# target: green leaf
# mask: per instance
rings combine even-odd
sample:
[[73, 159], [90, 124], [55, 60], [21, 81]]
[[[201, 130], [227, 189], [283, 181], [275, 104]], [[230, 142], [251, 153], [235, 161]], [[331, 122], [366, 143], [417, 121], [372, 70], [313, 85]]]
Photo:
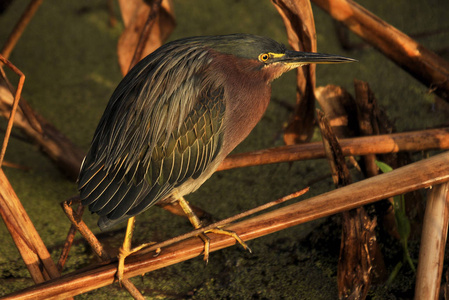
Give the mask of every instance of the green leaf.
[[385, 173], [389, 172], [393, 170], [393, 168], [385, 163], [377, 160], [375, 160], [376, 165], [377, 165], [382, 172]]

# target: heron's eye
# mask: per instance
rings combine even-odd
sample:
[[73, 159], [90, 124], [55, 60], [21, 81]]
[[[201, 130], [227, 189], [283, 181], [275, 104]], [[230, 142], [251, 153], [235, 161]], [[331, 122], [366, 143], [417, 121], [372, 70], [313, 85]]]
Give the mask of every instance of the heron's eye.
[[266, 53], [261, 54], [259, 55], [259, 59], [261, 62], [265, 62], [269, 59], [269, 55]]

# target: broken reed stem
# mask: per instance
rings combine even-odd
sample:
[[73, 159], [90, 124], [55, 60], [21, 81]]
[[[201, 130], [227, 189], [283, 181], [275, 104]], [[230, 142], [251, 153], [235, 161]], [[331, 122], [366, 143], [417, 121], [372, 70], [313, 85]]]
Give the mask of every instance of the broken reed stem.
[[197, 229], [187, 233], [165, 241], [153, 245], [138, 252], [140, 254], [147, 253], [172, 244], [179, 242], [188, 238], [196, 236], [201, 233], [218, 227], [223, 227], [235, 221], [254, 214], [272, 207], [279, 204], [298, 197], [308, 192], [309, 191], [309, 187], [301, 190], [278, 199], [249, 210], [244, 212], [203, 227]]
[[[356, 97], [357, 111], [358, 121], [360, 132], [362, 136], [371, 136], [379, 134], [378, 126], [376, 116], [376, 111], [377, 105], [374, 95], [369, 86], [367, 82], [355, 79], [354, 81], [354, 85]], [[367, 177], [376, 176], [378, 173], [378, 168], [375, 162], [376, 158], [376, 154], [369, 154], [363, 156], [364, 165], [365, 173]]]
[[449, 183], [445, 183], [433, 187], [428, 194], [422, 232], [417, 274], [416, 278], [415, 295], [415, 299], [439, 299], [439, 292], [442, 275], [445, 249], [447, 237], [449, 214]]
[[129, 279], [123, 279], [121, 282], [121, 284], [129, 293], [134, 299], [139, 300], [145, 300], [145, 298], [141, 293], [135, 286], [134, 284], [129, 281]]
[[[351, 156], [373, 154], [377, 154], [394, 153], [404, 151], [420, 151], [436, 149], [449, 149], [449, 128], [442, 128], [391, 134], [343, 139], [338, 139], [344, 156]], [[234, 154], [227, 157], [216, 171], [221, 171], [236, 168], [295, 161], [312, 159], [325, 158], [325, 152], [322, 142], [314, 142], [305, 144], [285, 146], [260, 150], [246, 153]]]
[[109, 260], [110, 258], [109, 254], [106, 252], [101, 244], [95, 236], [90, 230], [81, 218], [81, 216], [74, 212], [73, 208], [71, 206], [75, 203], [80, 203], [78, 195], [70, 199], [65, 201], [61, 203], [61, 205], [65, 213], [71, 222], [90, 245], [99, 258], [105, 261]]
[[424, 84], [429, 87], [430, 91], [434, 92], [449, 102], [449, 62], [443, 59], [396, 28], [386, 22], [355, 2], [350, 0], [313, 0], [314, 3], [329, 14], [333, 18], [343, 24], [367, 42], [372, 45], [394, 62]]
[[[228, 226], [227, 229], [235, 232], [245, 241], [269, 234], [286, 228], [372, 203], [386, 198], [449, 181], [449, 151], [435, 156], [353, 184], [262, 214]], [[65, 275], [60, 278], [31, 287], [6, 296], [2, 299], [55, 299], [76, 295], [114, 283], [117, 266], [114, 261], [106, 265], [94, 266]], [[126, 259], [124, 277], [129, 278], [199, 256], [204, 248], [204, 243], [200, 240], [193, 237], [165, 248], [158, 256], [154, 257], [152, 253], [132, 255]], [[230, 246], [235, 244], [235, 238], [223, 235], [209, 234], [211, 238], [211, 252]]]
[[[15, 244], [35, 283], [37, 283], [54, 278], [59, 277], [60, 273], [51, 258], [47, 248], [41, 239], [19, 199], [15, 193], [2, 169], [3, 162], [13, 125], [25, 79], [25, 75], [16, 67], [4, 57], [0, 53], [0, 61], [19, 76], [19, 82], [15, 93], [7, 126], [0, 154], [0, 213], [13, 239]], [[4, 74], [2, 67], [0, 65], [1, 73]]]
[[[37, 118], [36, 114], [33, 112], [26, 100], [21, 97], [19, 104], [19, 106], [23, 114], [23, 115], [29, 123], [32, 128], [41, 134], [43, 133], [43, 130], [41, 125]], [[0, 68], [0, 79], [3, 80], [5, 85], [8, 89], [12, 97], [13, 98], [14, 98], [13, 93], [14, 95], [14, 89], [12, 85], [8, 79], [5, 72], [4, 72], [3, 68]], [[3, 95], [0, 92], [0, 101], [4, 101], [6, 105], [8, 102], [4, 100], [6, 99], [2, 99], [3, 97], [7, 98], [7, 96]], [[3, 114], [6, 115], [6, 113]]]
[[[71, 229], [72, 227], [76, 228], [89, 244], [93, 250], [102, 261], [106, 263], [110, 261], [111, 257], [104, 249], [102, 245], [95, 236], [90, 230], [81, 218], [83, 207], [80, 202], [79, 196], [75, 196], [61, 203], [64, 211], [72, 224]], [[134, 284], [130, 282], [128, 278], [123, 278], [121, 284], [130, 294], [134, 299], [145, 299], [142, 295], [134, 285]], [[66, 251], [68, 256], [68, 250], [65, 249], [70, 247], [74, 239], [70, 240], [70, 236], [68, 236], [62, 253], [59, 260], [61, 268], [61, 270], [65, 261], [64, 257]], [[79, 202], [79, 206], [76, 213], [74, 212], [71, 206]]]
[[[57, 267], [60, 273], [63, 269], [66, 261], [68, 257], [70, 250], [74, 240], [75, 235], [77, 230], [76, 226], [72, 223], [70, 227], [69, 231], [67, 235], [66, 241], [64, 244], [64, 246], [57, 264]], [[84, 206], [81, 204], [79, 204], [76, 213], [77, 216], [82, 216], [82, 215], [84, 211]]]
[[32, 18], [39, 7], [42, 4], [43, 0], [31, 0], [24, 12], [12, 31], [7, 40], [1, 51], [4, 58], [8, 59], [10, 55], [16, 44], [20, 38], [23, 32]]
[[[376, 226], [376, 221], [370, 220], [363, 206], [351, 210], [342, 212], [342, 227], [340, 251], [337, 270], [338, 299], [365, 299], [370, 287], [373, 270], [372, 258], [377, 246], [374, 230]], [[352, 183], [352, 179], [340, 146], [336, 136], [326, 117], [322, 111], [317, 110], [317, 118], [323, 139], [323, 143], [331, 170], [334, 183], [337, 189]], [[349, 130], [340, 129], [341, 136], [346, 135]], [[335, 115], [337, 113], [330, 108], [331, 114]], [[352, 117], [348, 111], [348, 119]]]
[[[62, 207], [72, 224], [58, 263], [58, 269], [62, 270], [68, 255], [68, 253], [72, 244], [74, 234], [72, 231], [77, 229], [87, 241], [97, 255], [104, 261], [108, 261], [110, 256], [103, 250], [105, 249], [81, 219], [83, 205], [80, 205], [76, 213], [73, 210], [72, 205], [79, 202], [79, 197], [76, 196], [61, 203]], [[164, 247], [197, 235], [202, 232], [221, 226], [228, 224], [234, 221], [269, 208], [276, 205], [300, 196], [307, 192], [309, 188], [304, 189], [289, 195], [268, 203], [247, 211], [226, 219], [177, 237], [152, 246], [144, 250], [146, 252], [150, 252], [159, 248]], [[126, 277], [121, 283], [135, 299], [144, 299], [140, 292], [138, 290]]]
[[331, 170], [334, 183], [337, 188], [348, 185], [353, 182], [352, 181], [349, 171], [346, 165], [345, 159], [338, 141], [337, 138], [332, 129], [327, 118], [321, 110], [317, 109], [317, 118], [323, 140], [322, 141], [325, 151], [327, 159], [330, 165]]
[[49, 253], [19, 200], [2, 169], [0, 167], [0, 213], [21, 255], [23, 260], [36, 284], [49, 279], [58, 277], [59, 273], [51, 258]]
[[15, 114], [17, 110], [18, 104], [20, 100], [21, 94], [25, 79], [25, 75], [16, 67], [4, 57], [0, 53], [0, 61], [3, 63], [19, 76], [19, 80], [16, 92], [14, 96], [14, 99], [8, 123], [6, 130], [5, 135], [0, 154], [0, 168], [1, 168], [10, 136], [14, 121]]
[[[314, 130], [314, 120], [315, 98], [315, 71], [316, 67], [313, 63], [296, 69], [296, 84], [297, 88], [296, 97], [296, 103], [293, 115], [288, 122], [283, 134], [284, 143], [288, 145], [304, 143], [312, 138]], [[313, 52], [317, 52], [317, 44], [314, 17], [311, 4], [309, 0], [286, 1], [284, 0], [270, 0], [276, 8], [284, 23], [288, 37], [288, 41], [293, 50], [298, 51]]]
[[153, 25], [156, 18], [159, 13], [162, 1], [163, 0], [156, 0], [152, 2], [151, 9], [148, 16], [148, 17], [144, 26], [141, 33], [135, 52], [130, 64], [128, 71], [132, 69], [142, 58], [142, 54], [148, 39], [151, 32], [151, 28]]

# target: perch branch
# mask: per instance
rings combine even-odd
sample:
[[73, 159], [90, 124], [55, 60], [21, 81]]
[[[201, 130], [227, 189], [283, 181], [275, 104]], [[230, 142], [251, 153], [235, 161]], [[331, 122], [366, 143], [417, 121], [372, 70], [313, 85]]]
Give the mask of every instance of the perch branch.
[[231, 223], [235, 221], [257, 213], [279, 204], [298, 197], [304, 194], [309, 191], [309, 187], [301, 190], [286, 196], [249, 210], [244, 212], [203, 227], [197, 229], [171, 239], [165, 241], [160, 243], [155, 244], [149, 247], [144, 249], [141, 253], [147, 253], [172, 244], [179, 242], [188, 238], [196, 236], [201, 233], [218, 227], [222, 227]]
[[[290, 227], [316, 219], [338, 213], [413, 190], [424, 188], [449, 181], [449, 151], [378, 176], [373, 177], [323, 194], [231, 225], [225, 228], [235, 231], [243, 240], [249, 240]], [[106, 265], [94, 266], [65, 275], [60, 278], [33, 286], [24, 290], [6, 296], [2, 299], [52, 299], [80, 294], [113, 283], [116, 270], [116, 263], [112, 262]], [[191, 238], [162, 249], [161, 253], [155, 257], [150, 253], [133, 255], [128, 258], [125, 267], [124, 277], [129, 278], [199, 256], [203, 250], [204, 244], [196, 238]], [[211, 251], [215, 251], [235, 244], [235, 239], [227, 236], [211, 234]]]

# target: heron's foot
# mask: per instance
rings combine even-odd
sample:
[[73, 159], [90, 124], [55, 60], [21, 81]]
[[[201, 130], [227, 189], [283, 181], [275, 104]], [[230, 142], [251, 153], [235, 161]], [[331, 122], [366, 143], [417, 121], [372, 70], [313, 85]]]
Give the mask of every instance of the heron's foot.
[[[205, 262], [208, 262], [210, 250], [210, 238], [205, 234], [209, 232], [219, 234], [231, 236], [247, 250], [251, 253], [251, 249], [247, 245], [235, 232], [228, 230], [222, 229], [217, 227], [212, 229], [207, 230], [198, 235], [204, 242], [204, 249], [203, 253]], [[202, 227], [202, 224], [199, 218], [195, 214], [191, 208], [188, 202], [182, 196], [177, 198], [179, 204], [195, 229], [198, 229]]]
[[[125, 258], [134, 253], [146, 247], [156, 244], [156, 242], [149, 242], [151, 243], [146, 243], [132, 249], [129, 248], [131, 247], [127, 247], [124, 244], [121, 248], [120, 246], [118, 257], [117, 255], [118, 261], [118, 266], [116, 276], [116, 277], [120, 284], [123, 278], [124, 268]], [[160, 251], [156, 251], [157, 253]]]
[[202, 239], [204, 243], [204, 249], [202, 255], [203, 253], [203, 258], [207, 265], [209, 259], [210, 249], [210, 239], [205, 233], [201, 233], [197, 236]]
[[206, 231], [200, 235], [199, 236], [204, 242], [204, 253], [203, 251], [204, 259], [207, 263], [208, 261], [210, 250], [210, 238], [206, 236], [206, 233], [212, 233], [231, 236], [232, 237], [246, 250], [247, 250], [251, 253], [253, 252], [252, 251], [249, 247], [238, 235], [238, 234], [233, 231], [219, 228], [214, 228]]

